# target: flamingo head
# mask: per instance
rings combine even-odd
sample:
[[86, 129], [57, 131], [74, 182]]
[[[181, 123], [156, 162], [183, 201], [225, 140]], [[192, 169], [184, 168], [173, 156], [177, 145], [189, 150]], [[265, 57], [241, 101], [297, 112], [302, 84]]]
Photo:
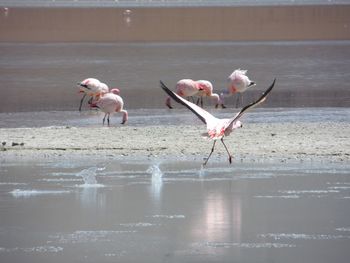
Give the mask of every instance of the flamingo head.
[[242, 128], [243, 126], [242, 122], [238, 120], [239, 121], [234, 122], [234, 123], [232, 127], [233, 129]]
[[118, 88], [114, 88], [110, 90], [110, 92], [116, 95], [120, 95], [120, 90]]
[[87, 78], [81, 82], [77, 83], [78, 87], [80, 88], [79, 93], [89, 93], [93, 91], [101, 84], [100, 81], [94, 78]]
[[167, 98], [165, 103], [168, 108], [171, 109], [172, 109], [171, 102], [171, 98], [169, 97]]

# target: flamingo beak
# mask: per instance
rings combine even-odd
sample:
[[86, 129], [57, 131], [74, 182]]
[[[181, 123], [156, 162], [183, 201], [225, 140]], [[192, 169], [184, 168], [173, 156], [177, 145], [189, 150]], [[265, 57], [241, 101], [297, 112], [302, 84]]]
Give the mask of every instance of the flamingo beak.
[[251, 81], [249, 85], [248, 86], [248, 87], [255, 86], [257, 84], [253, 81]]
[[80, 93], [86, 93], [86, 90], [84, 89], [90, 90], [92, 89], [85, 84], [81, 83], [77, 83], [77, 84], [80, 88], [81, 89], [77, 92]]

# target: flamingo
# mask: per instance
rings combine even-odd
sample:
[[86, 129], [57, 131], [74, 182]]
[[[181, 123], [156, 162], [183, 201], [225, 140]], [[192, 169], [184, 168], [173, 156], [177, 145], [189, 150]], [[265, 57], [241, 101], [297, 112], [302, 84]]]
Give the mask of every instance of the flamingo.
[[255, 82], [250, 80], [246, 74], [247, 70], [236, 69], [236, 70], [232, 72], [230, 76], [228, 78], [228, 92], [230, 95], [233, 94], [238, 93], [239, 96], [237, 97], [236, 106], [237, 108], [239, 98], [240, 96], [241, 101], [241, 105], [243, 98], [242, 93], [244, 93], [247, 89], [256, 85], [256, 83]]
[[232, 156], [229, 151], [223, 140], [225, 136], [229, 136], [232, 131], [243, 126], [239, 120], [242, 116], [247, 110], [252, 108], [263, 102], [271, 91], [275, 84], [276, 78], [273, 82], [270, 86], [261, 96], [258, 100], [243, 107], [234, 117], [227, 119], [220, 119], [215, 117], [211, 114], [198, 106], [184, 99], [180, 96], [168, 89], [164, 83], [160, 81], [161, 88], [172, 98], [177, 102], [185, 106], [197, 116], [207, 127], [207, 131], [209, 138], [214, 141], [212, 147], [211, 151], [209, 155], [203, 165], [206, 165], [215, 148], [216, 141], [220, 139], [225, 148], [227, 153], [229, 157], [229, 163], [232, 164]]
[[[178, 81], [175, 88], [178, 95], [182, 97], [190, 97], [196, 95], [200, 96], [201, 98], [205, 96], [211, 97], [215, 99], [217, 106], [221, 101], [221, 100], [218, 94], [214, 93], [213, 92], [213, 87], [211, 83], [209, 81], [205, 80], [201, 80], [195, 81], [191, 79], [183, 79]], [[166, 100], [166, 106], [171, 109], [172, 109], [171, 102], [170, 104], [171, 99], [169, 96]], [[203, 105], [203, 103], [201, 100], [201, 105]]]
[[216, 103], [215, 107], [217, 108], [220, 104], [223, 105], [221, 99], [219, 95], [215, 93], [213, 93], [213, 87], [212, 83], [206, 80], [197, 80], [196, 82], [198, 87], [198, 91], [196, 95], [200, 97], [197, 102], [197, 106], [199, 103], [199, 99], [200, 101], [201, 107], [203, 107], [203, 97], [209, 97], [214, 98], [214, 99]]
[[110, 121], [110, 114], [114, 112], [119, 112], [123, 113], [122, 123], [120, 124], [125, 124], [128, 119], [128, 113], [127, 111], [123, 109], [124, 104], [123, 99], [118, 95], [120, 90], [116, 89], [112, 89], [111, 92], [103, 94], [96, 103], [96, 105], [99, 109], [105, 113], [105, 115], [103, 119], [103, 125], [104, 125], [106, 117], [107, 117], [107, 122], [109, 127]]
[[80, 93], [84, 93], [84, 94], [80, 102], [79, 111], [81, 111], [82, 104], [86, 96], [87, 96], [91, 97], [89, 101], [89, 105], [90, 103], [91, 105], [93, 100], [97, 101], [101, 95], [108, 92], [109, 90], [108, 86], [104, 83], [100, 82], [98, 79], [92, 78], [88, 78], [77, 84], [80, 88]]

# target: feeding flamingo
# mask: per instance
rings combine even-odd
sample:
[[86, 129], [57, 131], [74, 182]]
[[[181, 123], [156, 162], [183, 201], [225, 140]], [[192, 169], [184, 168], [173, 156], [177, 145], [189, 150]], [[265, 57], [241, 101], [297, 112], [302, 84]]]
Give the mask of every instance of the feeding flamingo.
[[93, 104], [92, 103], [93, 100], [97, 101], [101, 95], [108, 92], [109, 90], [108, 86], [104, 83], [100, 82], [98, 79], [92, 78], [88, 78], [77, 84], [80, 86], [80, 93], [84, 93], [84, 94], [80, 102], [79, 111], [81, 111], [82, 104], [86, 96], [90, 96], [89, 104]]
[[96, 103], [96, 105], [99, 109], [105, 113], [105, 115], [103, 119], [103, 125], [104, 125], [106, 117], [107, 117], [107, 122], [109, 126], [110, 122], [110, 114], [114, 112], [119, 112], [123, 113], [122, 123], [120, 124], [125, 124], [128, 119], [128, 113], [127, 111], [123, 109], [124, 105], [123, 99], [118, 95], [120, 90], [116, 89], [112, 89], [111, 92], [103, 94]]
[[220, 139], [224, 146], [229, 157], [229, 163], [233, 162], [232, 161], [232, 156], [229, 152], [223, 140], [225, 136], [229, 136], [232, 131], [243, 126], [239, 120], [242, 116], [247, 110], [252, 108], [263, 102], [271, 91], [274, 86], [276, 80], [275, 78], [273, 82], [270, 86], [261, 96], [259, 99], [252, 103], [247, 105], [240, 110], [233, 118], [227, 119], [219, 119], [215, 117], [211, 114], [198, 106], [184, 99], [180, 96], [168, 89], [162, 81], [160, 81], [161, 87], [167, 94], [177, 102], [183, 105], [193, 112], [207, 127], [207, 132], [210, 139], [214, 140], [212, 148], [210, 153], [203, 165], [206, 165], [212, 153], [213, 153], [216, 141]]
[[203, 97], [209, 97], [214, 98], [216, 104], [215, 105], [216, 108], [220, 105], [224, 106], [223, 105], [221, 99], [219, 95], [215, 93], [213, 93], [213, 87], [212, 83], [206, 80], [197, 80], [196, 82], [198, 86], [198, 93], [195, 95], [200, 97], [197, 102], [197, 106], [199, 103], [199, 99], [200, 101], [201, 107], [203, 107]]
[[228, 92], [231, 96], [232, 95], [236, 93], [238, 94], [236, 102], [236, 107], [237, 107], [239, 99], [240, 98], [242, 104], [243, 97], [242, 93], [243, 93], [249, 88], [256, 85], [256, 83], [255, 82], [250, 80], [246, 74], [247, 70], [236, 69], [236, 70], [232, 72], [230, 76], [228, 78]]
[[[176, 91], [176, 95], [177, 94], [182, 97], [187, 97], [198, 96], [202, 99], [204, 96], [210, 97], [215, 99], [216, 107], [220, 102], [221, 104], [221, 100], [218, 94], [214, 93], [213, 92], [213, 87], [211, 83], [209, 81], [205, 80], [201, 80], [195, 81], [191, 79], [183, 79], [179, 81], [178, 81], [175, 87]], [[169, 96], [166, 100], [166, 106], [171, 109], [172, 109], [171, 103], [171, 99]], [[203, 101], [201, 100], [201, 106], [203, 105]], [[198, 105], [198, 100], [197, 103]]]

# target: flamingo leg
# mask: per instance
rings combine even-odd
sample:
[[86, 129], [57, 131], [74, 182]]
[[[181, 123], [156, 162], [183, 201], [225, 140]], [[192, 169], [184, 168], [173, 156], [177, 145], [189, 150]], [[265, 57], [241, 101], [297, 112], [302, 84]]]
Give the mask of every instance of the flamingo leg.
[[232, 161], [232, 156], [228, 150], [228, 149], [223, 140], [223, 138], [221, 138], [221, 142], [222, 142], [228, 154], [229, 158], [229, 162], [231, 165]]
[[105, 124], [105, 120], [107, 115], [107, 113], [106, 113], [103, 119], [103, 126]]
[[110, 125], [110, 114], [108, 113], [107, 121], [108, 125], [109, 127]]
[[239, 102], [239, 99], [240, 93], [237, 93], [237, 96], [235, 104], [235, 108], [236, 108], [240, 107], [238, 106]]
[[211, 151], [209, 155], [206, 159], [206, 160], [203, 165], [204, 167], [206, 165], [209, 159], [214, 151], [215, 146], [216, 142], [216, 140], [214, 140], [213, 145]]
[[200, 104], [203, 109], [203, 97], [199, 97], [197, 100], [196, 105], [199, 105]]
[[83, 102], [87, 94], [85, 93], [82, 98], [80, 102], [79, 111], [81, 111], [82, 105]]

